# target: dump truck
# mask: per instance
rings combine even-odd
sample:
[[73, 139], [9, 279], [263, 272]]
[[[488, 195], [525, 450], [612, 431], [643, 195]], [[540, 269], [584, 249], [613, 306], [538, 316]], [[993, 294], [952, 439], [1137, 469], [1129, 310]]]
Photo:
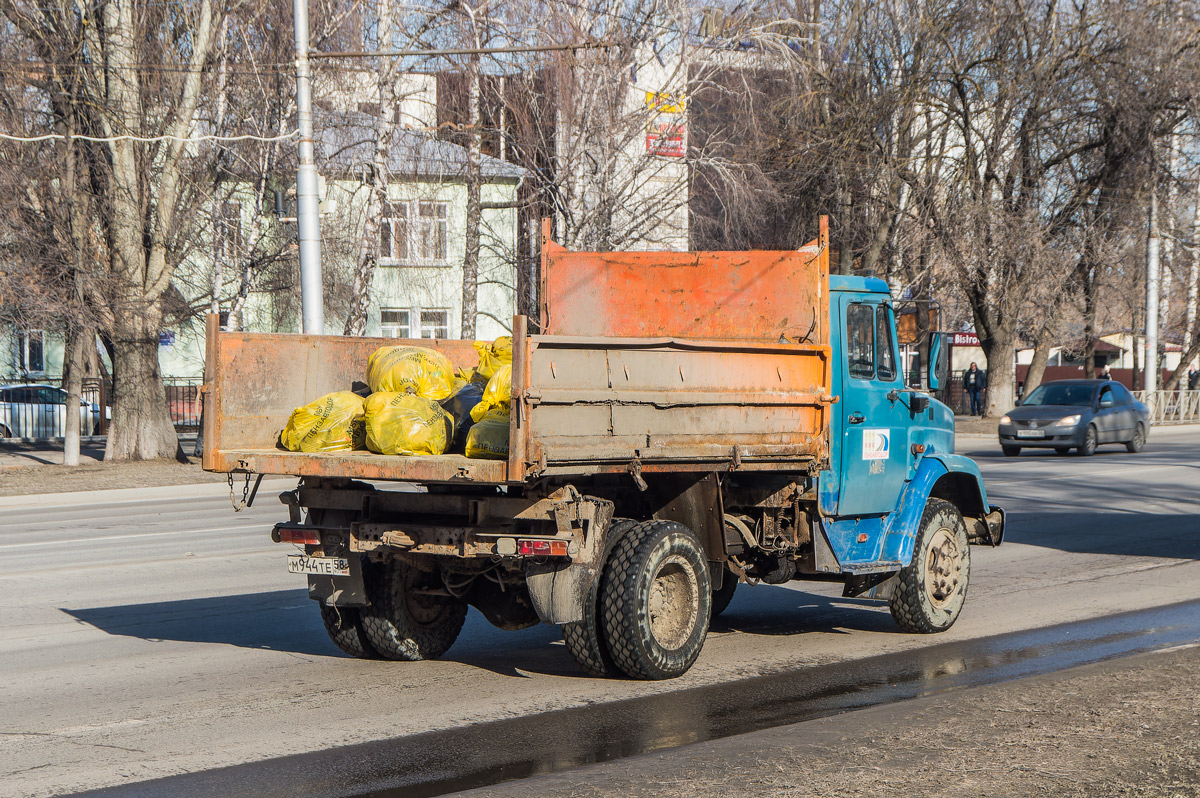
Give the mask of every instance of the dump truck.
[[[298, 487], [279, 496], [290, 516], [272, 529], [273, 540], [293, 547], [287, 569], [304, 576], [332, 642], [349, 655], [409, 661], [440, 657], [456, 641], [470, 605], [498, 628], [514, 631], [540, 623], [559, 625], [568, 651], [588, 674], [646, 679], [677, 678], [697, 661], [712, 618], [725, 609], [738, 586], [807, 580], [840, 581], [844, 595], [885, 600], [898, 627], [910, 633], [940, 633], [956, 622], [967, 596], [973, 545], [997, 546], [1003, 540], [1004, 512], [989, 504], [978, 465], [954, 451], [953, 413], [929, 394], [905, 386], [897, 353], [894, 309], [886, 282], [872, 277], [829, 275], [828, 221], [822, 217], [817, 239], [794, 251], [700, 252], [573, 252], [555, 244], [545, 226], [541, 250], [539, 318], [514, 318], [509, 454], [506, 460], [471, 459], [461, 455], [389, 456], [363, 451], [296, 453], [279, 446], [279, 430], [293, 408], [362, 380], [368, 355], [378, 347], [400, 343], [433, 347], [462, 369], [476, 364], [472, 341], [391, 339], [220, 331], [215, 317], [208, 318], [203, 468], [245, 481], [270, 474], [299, 477]], [[926, 363], [935, 388], [940, 355], [935, 345]]]

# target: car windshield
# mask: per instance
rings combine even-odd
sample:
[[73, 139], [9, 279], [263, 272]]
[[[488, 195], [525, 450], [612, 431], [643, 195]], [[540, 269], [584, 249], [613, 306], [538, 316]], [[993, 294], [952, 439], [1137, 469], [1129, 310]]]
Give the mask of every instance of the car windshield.
[[1046, 384], [1040, 386], [1020, 403], [1024, 406], [1035, 406], [1054, 405], [1075, 406], [1090, 405], [1096, 386], [1075, 384]]

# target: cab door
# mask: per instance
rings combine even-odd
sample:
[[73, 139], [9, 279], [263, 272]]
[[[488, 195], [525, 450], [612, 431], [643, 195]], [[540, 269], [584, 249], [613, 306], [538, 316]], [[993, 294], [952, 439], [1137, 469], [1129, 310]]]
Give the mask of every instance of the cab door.
[[839, 298], [845, 346], [840, 365], [843, 390], [838, 407], [842, 415], [842, 436], [839, 462], [841, 471], [838, 516], [883, 515], [894, 510], [907, 477], [909, 412], [902, 402], [888, 398], [889, 393], [902, 387], [896, 352], [891, 306], [877, 299], [845, 294]]

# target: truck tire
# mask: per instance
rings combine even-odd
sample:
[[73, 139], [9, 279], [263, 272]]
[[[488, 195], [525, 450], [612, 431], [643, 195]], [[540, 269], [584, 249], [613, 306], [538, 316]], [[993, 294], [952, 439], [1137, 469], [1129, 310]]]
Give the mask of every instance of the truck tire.
[[[596, 677], [616, 676], [620, 671], [612, 660], [601, 627], [598, 610], [598, 603], [602, 581], [609, 575], [609, 569], [602, 566], [585, 603], [583, 620], [562, 625], [563, 640], [570, 654], [585, 672]], [[607, 532], [606, 539], [613, 542], [606, 548], [610, 552], [624, 535], [639, 523], [631, 519], [614, 519]]]
[[[331, 641], [343, 652], [353, 657], [368, 659], [376, 659], [380, 656], [367, 637], [363, 628], [360, 607], [340, 607], [328, 606], [322, 600], [319, 604], [322, 623]], [[316, 525], [347, 526], [359, 517], [355, 512], [319, 509], [311, 511], [309, 522]], [[364, 569], [367, 565], [364, 559]]]
[[948, 501], [932, 498], [926, 504], [911, 563], [898, 573], [898, 584], [889, 601], [889, 609], [897, 625], [908, 633], [932, 633], [944, 631], [952, 626], [960, 613], [966, 598], [970, 568], [970, 552], [966, 527], [959, 510]]
[[706, 556], [696, 535], [684, 525], [671, 521], [654, 520], [640, 523], [620, 541], [606, 562], [607, 575], [603, 583], [600, 598], [604, 636], [615, 664], [631, 678], [654, 680], [678, 677], [691, 667], [703, 646], [709, 626], [712, 598]]
[[416, 661], [440, 657], [452, 646], [461, 630], [467, 613], [467, 603], [454, 597], [414, 592], [414, 588], [442, 588], [440, 582], [434, 585], [428, 575], [404, 563], [392, 562], [371, 568], [367, 573], [366, 588], [372, 604], [362, 610], [362, 625], [371, 644], [382, 657], [393, 660]]
[[739, 581], [738, 576], [727, 569], [723, 575], [721, 588], [712, 591], [712, 599], [711, 618], [715, 618], [722, 614], [729, 605], [738, 586]]
[[378, 659], [379, 655], [367, 638], [362, 626], [362, 620], [359, 607], [339, 607], [327, 605], [322, 602], [319, 607], [323, 624], [330, 639], [341, 651], [355, 658]]

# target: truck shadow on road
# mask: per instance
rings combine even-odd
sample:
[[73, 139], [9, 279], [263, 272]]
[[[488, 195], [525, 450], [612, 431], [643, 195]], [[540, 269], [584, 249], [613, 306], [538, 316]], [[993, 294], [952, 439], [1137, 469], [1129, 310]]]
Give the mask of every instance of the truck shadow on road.
[[[106, 634], [149, 641], [223, 645], [317, 657], [346, 658], [327, 638], [314, 602], [301, 589], [88, 608], [59, 608], [63, 613]], [[712, 634], [732, 633], [779, 636], [860, 631], [898, 632], [884, 604], [812, 594], [779, 587], [761, 585], [741, 588], [724, 615], [712, 621]], [[557, 627], [541, 625], [518, 632], [503, 632], [495, 629], [472, 609], [462, 634], [443, 660], [509, 677], [527, 678], [528, 673], [588, 678], [569, 656]], [[380, 663], [381, 667], [403, 668], [405, 663]]]
[[338, 651], [328, 640], [313, 602], [309, 600], [305, 589], [299, 589], [88, 608], [59, 608], [66, 614], [111, 635], [141, 638], [150, 641], [170, 641], [220, 644], [317, 656], [338, 656]]

